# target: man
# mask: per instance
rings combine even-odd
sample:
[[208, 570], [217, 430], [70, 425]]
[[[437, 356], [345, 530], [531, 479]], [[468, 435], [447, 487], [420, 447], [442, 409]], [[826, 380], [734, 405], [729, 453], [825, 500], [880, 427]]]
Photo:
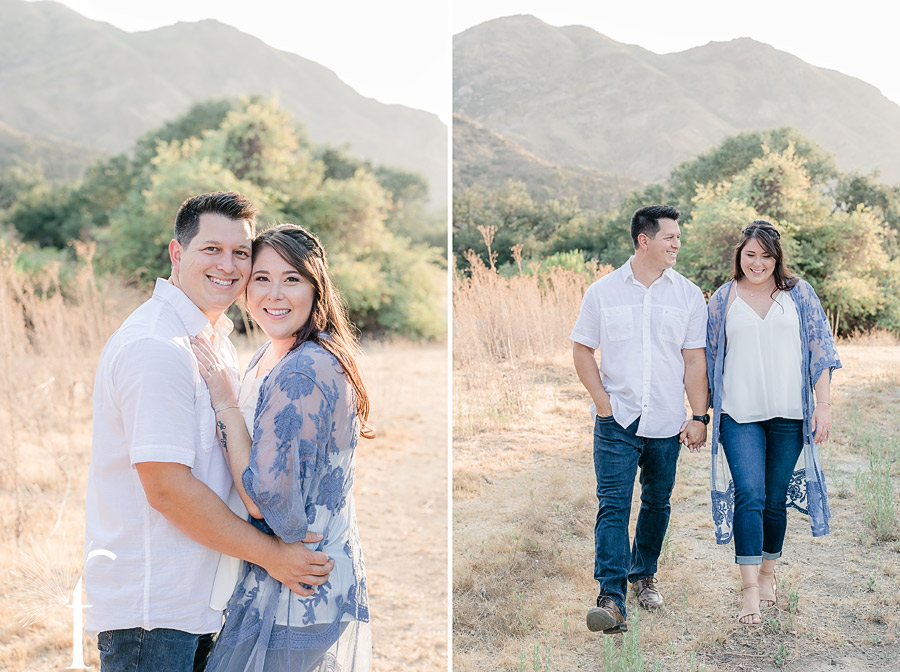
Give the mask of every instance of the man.
[[[595, 579], [601, 583], [596, 606], [587, 613], [588, 629], [613, 634], [627, 631], [626, 580], [631, 583], [641, 607], [657, 610], [664, 602], [655, 577], [657, 562], [670, 515], [670, 504], [681, 440], [693, 451], [699, 450], [706, 440], [707, 383], [705, 361], [706, 305], [698, 287], [673, 270], [680, 244], [679, 212], [670, 206], [649, 206], [635, 211], [630, 225], [635, 254], [621, 267], [589, 286], [571, 336], [576, 373], [592, 398], [595, 413], [594, 458], [599, 504], [595, 527]], [[640, 466], [641, 502], [633, 546], [629, 549], [628, 529], [634, 480]], [[685, 422], [684, 397], [685, 389], [694, 416]], [[597, 349], [601, 353], [599, 369], [594, 354]]]
[[[235, 516], [224, 503], [233, 481], [216, 439], [214, 413], [188, 339], [203, 333], [237, 377], [237, 356], [227, 336], [234, 326], [224, 313], [243, 290], [250, 275], [255, 212], [251, 203], [238, 193], [217, 191], [185, 200], [175, 218], [175, 238], [168, 244], [172, 268], [170, 280], [158, 280], [152, 297], [129, 316], [103, 349], [95, 379], [92, 454], [86, 505], [86, 586], [88, 605], [86, 632], [98, 636], [102, 671], [189, 672], [203, 667], [214, 633], [221, 627], [221, 612], [210, 608], [209, 601], [220, 552], [254, 562], [302, 596], [314, 592], [304, 585], [324, 584], [333, 565], [325, 553], [309, 551], [302, 543], [287, 545]], [[305, 541], [320, 541], [321, 535], [310, 535]]]

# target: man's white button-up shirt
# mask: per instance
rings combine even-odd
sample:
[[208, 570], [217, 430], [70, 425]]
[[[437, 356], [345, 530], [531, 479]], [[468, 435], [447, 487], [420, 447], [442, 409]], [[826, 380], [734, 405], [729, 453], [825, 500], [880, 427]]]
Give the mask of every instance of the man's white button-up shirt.
[[627, 427], [640, 417], [636, 435], [648, 438], [666, 438], [678, 434], [685, 418], [684, 395], [684, 361], [682, 349], [705, 348], [707, 313], [703, 294], [697, 286], [672, 269], [668, 269], [648, 288], [635, 279], [631, 265], [633, 257], [622, 266], [592, 284], [586, 292], [570, 340], [600, 352], [599, 368], [605, 391], [610, 397], [614, 418], [619, 425]]
[[221, 612], [209, 608], [209, 599], [219, 555], [183, 534], [148, 504], [135, 464], [142, 462], [173, 462], [189, 466], [194, 476], [225, 500], [233, 481], [216, 439], [215, 420], [207, 387], [200, 374], [188, 337], [203, 333], [213, 340], [216, 351], [237, 377], [237, 355], [228, 337], [233, 325], [224, 315], [214, 327], [182, 291], [165, 280], [158, 280], [152, 297], [129, 316], [107, 343], [100, 359], [94, 385], [92, 454], [86, 501], [86, 551], [105, 551], [116, 555], [99, 554], [89, 559], [84, 570], [87, 601], [86, 630], [90, 636], [113, 629], [166, 627], [192, 633], [214, 633], [221, 628]]

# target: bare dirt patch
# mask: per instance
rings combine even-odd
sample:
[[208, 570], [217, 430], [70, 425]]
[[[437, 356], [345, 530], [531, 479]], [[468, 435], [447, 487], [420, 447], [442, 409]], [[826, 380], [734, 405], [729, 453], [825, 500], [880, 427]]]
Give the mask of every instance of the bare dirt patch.
[[448, 653], [448, 501], [447, 350], [445, 345], [370, 345], [366, 346], [366, 375], [373, 397], [373, 421], [379, 436], [372, 442], [361, 440], [358, 455], [356, 495], [361, 539], [366, 557], [371, 606], [376, 672], [446, 670]]
[[[657, 574], [668, 604], [657, 613], [644, 612], [629, 596], [629, 611], [637, 637], [606, 637], [586, 631], [584, 616], [596, 597], [593, 568], [593, 523], [596, 510], [589, 403], [565, 351], [537, 362], [510, 362], [455, 369], [453, 491], [454, 670], [795, 670], [900, 670], [900, 545], [895, 532], [880, 535], [873, 524], [863, 480], [876, 449], [889, 458], [888, 472], [895, 505], [900, 487], [900, 414], [896, 413], [900, 383], [900, 346], [844, 343], [838, 347], [845, 368], [834, 374], [834, 439], [822, 450], [832, 510], [831, 535], [813, 540], [806, 517], [790, 510], [784, 558], [778, 563], [778, 606], [764, 610], [762, 627], [748, 628], [736, 622], [740, 601], [738, 573], [733, 562], [733, 546], [715, 545], [708, 492], [709, 453], [681, 454], [670, 527]], [[521, 386], [504, 397], [496, 388], [500, 380], [517, 380]], [[639, 504], [636, 486], [633, 513]], [[491, 407], [484, 399], [500, 400]]]

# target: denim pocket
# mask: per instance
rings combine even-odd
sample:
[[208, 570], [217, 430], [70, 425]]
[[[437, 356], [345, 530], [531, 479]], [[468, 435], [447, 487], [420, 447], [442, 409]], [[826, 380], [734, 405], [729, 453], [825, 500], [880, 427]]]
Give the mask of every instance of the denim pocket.
[[606, 435], [620, 428], [619, 424], [615, 419], [614, 415], [605, 416], [597, 415], [595, 413], [595, 426], [594, 428], [595, 434], [599, 432]]
[[111, 635], [111, 631], [103, 631], [98, 634], [97, 643], [98, 650], [102, 653], [109, 653], [110, 649]]

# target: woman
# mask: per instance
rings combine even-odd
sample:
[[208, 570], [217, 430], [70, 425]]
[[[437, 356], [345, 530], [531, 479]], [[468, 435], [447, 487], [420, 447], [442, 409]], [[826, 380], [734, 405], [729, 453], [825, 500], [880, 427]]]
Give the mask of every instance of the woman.
[[373, 438], [375, 433], [367, 426], [368, 398], [357, 364], [355, 339], [337, 293], [328, 276], [326, 254], [316, 237], [298, 226], [286, 224], [261, 233], [253, 242], [253, 265], [246, 293], [247, 310], [271, 340], [254, 355], [236, 397], [227, 375], [206, 343], [194, 342], [199, 368], [209, 387], [221, 444], [234, 477], [237, 490], [257, 526], [289, 543], [302, 540], [311, 531], [325, 536], [315, 549], [325, 551], [334, 562], [328, 581], [307, 598], [296, 594], [270, 577], [263, 568], [247, 562], [227, 606], [225, 622], [208, 661], [207, 671], [272, 670], [323, 672], [327, 670], [366, 671], [371, 668], [371, 642], [364, 563], [358, 539], [353, 494], [357, 437]]
[[786, 267], [778, 230], [766, 220], [754, 220], [744, 230], [735, 251], [732, 280], [720, 287], [710, 299], [706, 357], [713, 409], [711, 490], [717, 542], [723, 544], [735, 539], [735, 560], [741, 571], [743, 602], [738, 621], [748, 626], [761, 623], [761, 604], [773, 607], [776, 601], [775, 561], [781, 556], [785, 532], [787, 502], [810, 516], [813, 537], [828, 534], [830, 513], [817, 444], [827, 440], [831, 427], [830, 377], [833, 370], [841, 367], [826, 316], [811, 285], [792, 275]]

